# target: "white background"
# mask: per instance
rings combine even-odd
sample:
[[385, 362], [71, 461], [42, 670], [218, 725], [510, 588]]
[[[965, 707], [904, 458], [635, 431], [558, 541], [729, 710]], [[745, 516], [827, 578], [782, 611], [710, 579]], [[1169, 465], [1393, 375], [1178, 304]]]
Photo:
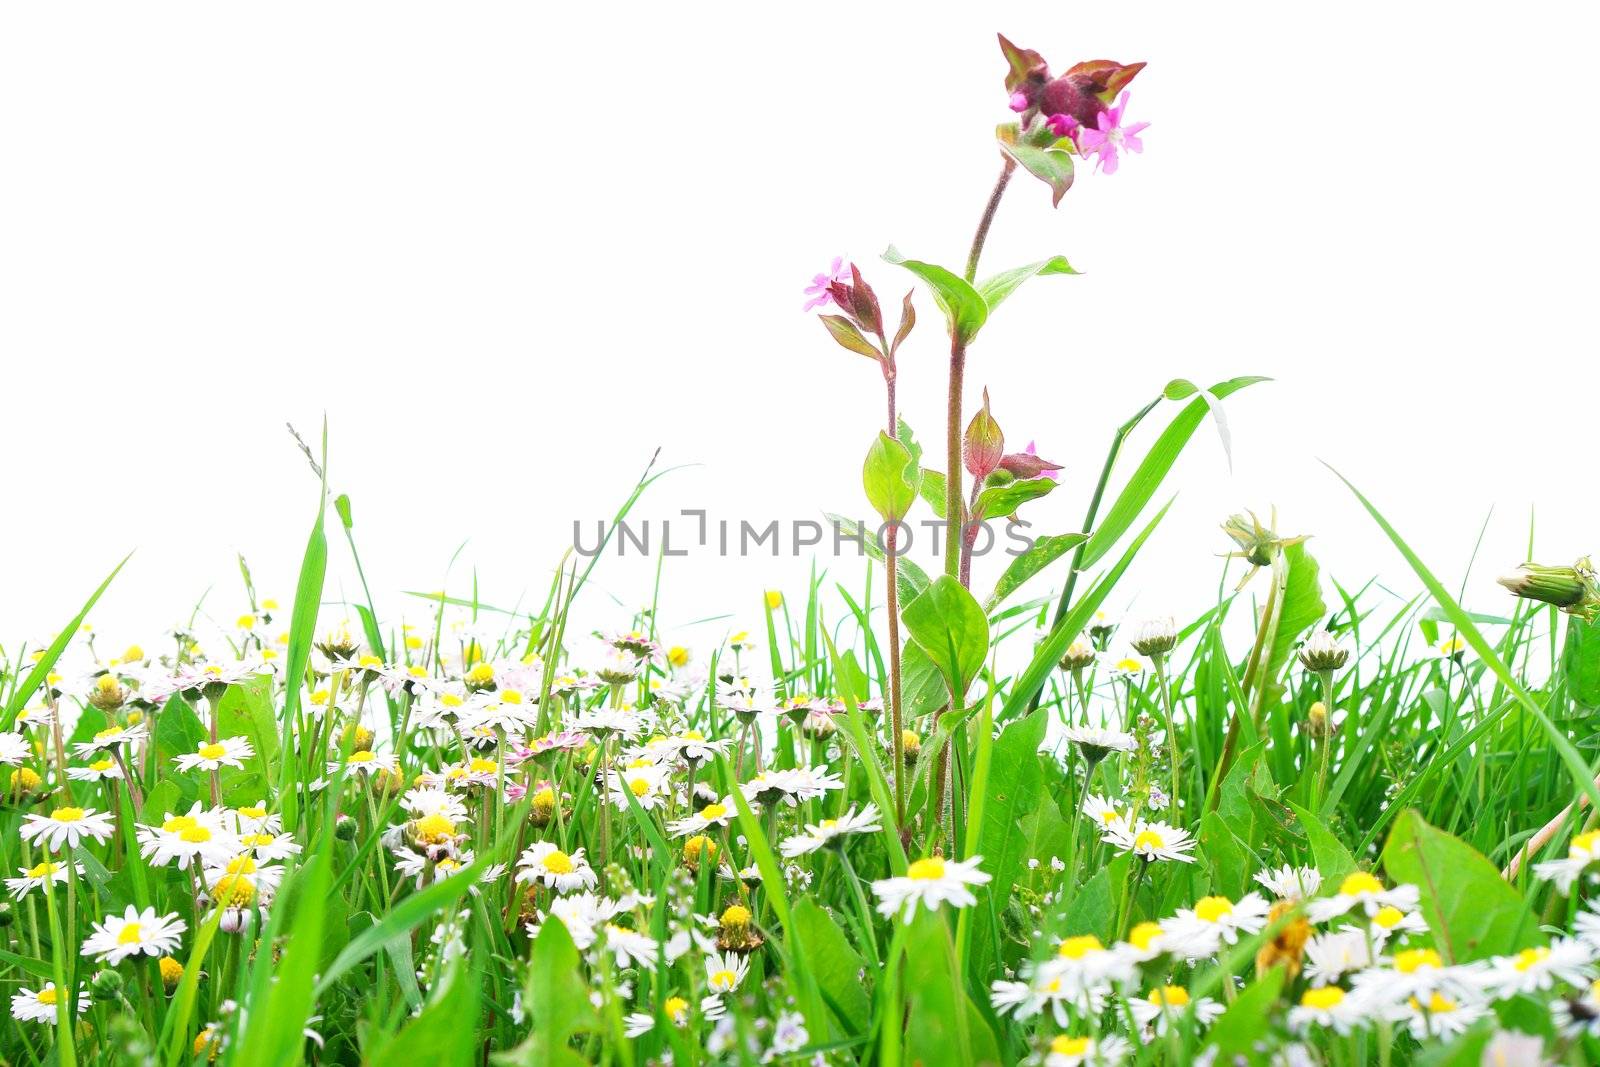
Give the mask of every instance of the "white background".
[[[330, 423], [332, 487], [353, 496], [360, 545], [382, 609], [419, 611], [394, 590], [439, 588], [459, 545], [449, 590], [504, 604], [540, 597], [576, 520], [609, 515], [657, 445], [664, 463], [699, 464], [656, 485], [638, 512], [660, 518], [687, 506], [760, 522], [864, 511], [858, 469], [882, 408], [875, 368], [835, 347], [801, 307], [800, 287], [836, 253], [856, 258], [889, 304], [911, 279], [876, 258], [886, 244], [958, 267], [998, 164], [990, 129], [1008, 118], [996, 29], [1065, 67], [1084, 57], [1150, 62], [1133, 86], [1129, 120], [1149, 120], [1145, 151], [1112, 177], [1085, 173], [1055, 212], [1044, 187], [1021, 175], [1000, 212], [984, 263], [991, 270], [1064, 252], [1085, 275], [1035, 280], [1003, 308], [972, 350], [968, 399], [988, 384], [1008, 439], [1066, 463], [1064, 489], [1027, 512], [1040, 530], [1074, 530], [1112, 428], [1171, 378], [1275, 377], [1231, 399], [1232, 472], [1207, 426], [1175, 473], [1180, 499], [1115, 606], [1193, 615], [1213, 597], [1225, 514], [1277, 505], [1285, 532], [1314, 534], [1313, 551], [1349, 586], [1376, 575], [1408, 594], [1417, 583], [1322, 459], [1366, 490], [1441, 574], [1460, 581], [1482, 522], [1494, 511], [1467, 597], [1481, 611], [1505, 607], [1492, 575], [1522, 559], [1536, 506], [1539, 556], [1557, 562], [1597, 548], [1594, 478], [1597, 21], [1590, 7], [1425, 5], [769, 5], [9, 5], [0, 18], [0, 434], [7, 490], [0, 526], [0, 639], [46, 641], [123, 552], [138, 552], [94, 618], [109, 642], [152, 641], [211, 587], [205, 610], [229, 621], [243, 605], [232, 554], [247, 554], [263, 592], [289, 600], [316, 488], [282, 426]], [[685, 636], [758, 623], [762, 588], [799, 589], [809, 561], [696, 557], [671, 562], [663, 584], [663, 625], [732, 613]], [[932, 302], [919, 295], [922, 324], [902, 354], [902, 412], [939, 454], [945, 351]], [[650, 562], [622, 560], [598, 569], [586, 619], [612, 625], [649, 596]], [[330, 597], [354, 592], [342, 543], [334, 541]], [[823, 560], [855, 588], [861, 564]]]

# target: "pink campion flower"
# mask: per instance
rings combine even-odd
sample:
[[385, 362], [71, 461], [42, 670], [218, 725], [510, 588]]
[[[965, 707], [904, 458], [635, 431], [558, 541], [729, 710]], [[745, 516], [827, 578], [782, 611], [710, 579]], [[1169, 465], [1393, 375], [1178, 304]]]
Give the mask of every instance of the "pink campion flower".
[[1072, 137], [1075, 141], [1077, 132], [1083, 128], [1076, 118], [1068, 114], [1053, 114], [1046, 117], [1046, 125], [1056, 137]]
[[811, 283], [804, 290], [804, 294], [809, 298], [802, 310], [806, 312], [835, 302], [830, 292], [830, 287], [836, 283], [850, 282], [851, 278], [849, 269], [844, 263], [842, 257], [833, 257], [828, 272], [815, 275]]
[[1078, 145], [1085, 156], [1098, 155], [1098, 169], [1109, 175], [1116, 172], [1121, 150], [1142, 153], [1142, 143], [1138, 136], [1150, 123], [1137, 123], [1130, 126], [1122, 126], [1122, 119], [1130, 94], [1123, 91], [1116, 106], [1099, 112], [1096, 127], [1083, 127], [1078, 136]]
[[1028, 110], [1031, 105], [1029, 98], [1026, 94], [1020, 91], [1016, 91], [1011, 94], [1009, 101], [1009, 107], [1013, 112], [1020, 113]]

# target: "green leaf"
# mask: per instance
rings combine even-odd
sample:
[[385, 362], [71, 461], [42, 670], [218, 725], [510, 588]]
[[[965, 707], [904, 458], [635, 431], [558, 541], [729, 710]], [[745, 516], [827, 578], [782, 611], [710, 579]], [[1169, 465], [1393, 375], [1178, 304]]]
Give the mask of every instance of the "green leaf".
[[1219, 1060], [1225, 1063], [1238, 1056], [1253, 1064], [1261, 1059], [1258, 1047], [1264, 1034], [1270, 1031], [1270, 1018], [1285, 980], [1284, 967], [1275, 967], [1240, 993], [1212, 1026], [1207, 1038], [1208, 1043], [1220, 1050]]
[[1039, 749], [1044, 739], [1047, 723], [1046, 711], [1039, 710], [1006, 726], [995, 742], [983, 808], [983, 822], [978, 851], [984, 858], [982, 867], [993, 879], [979, 893], [980, 904], [987, 900], [991, 906], [1001, 906], [1010, 899], [1012, 890], [1025, 867], [1029, 842], [1019, 827], [1025, 816], [1044, 802], [1044, 779], [1040, 763]]
[[275, 712], [272, 700], [272, 675], [260, 674], [230, 685], [225, 690], [218, 707], [218, 730], [222, 736], [244, 735], [250, 739], [258, 756], [268, 765], [273, 762], [278, 751], [279, 742]]
[[[833, 513], [825, 513], [825, 517], [838, 529], [841, 544], [857, 540], [868, 557], [881, 563], [886, 561], [885, 551], [872, 531], [864, 529], [858, 522]], [[928, 575], [915, 561], [902, 555], [897, 562], [897, 587], [900, 600], [905, 603], [909, 603], [926, 590], [930, 582]]]
[[833, 338], [841, 347], [876, 360], [882, 358], [881, 352], [864, 337], [856, 326], [843, 316], [837, 315], [822, 315], [818, 317]]
[[464, 958], [459, 960], [436, 985], [440, 993], [390, 1041], [364, 1061], [375, 1067], [414, 1067], [421, 1063], [431, 1067], [468, 1067], [475, 1063], [479, 1037], [471, 1023], [479, 1018], [479, 974]]
[[1543, 934], [1522, 897], [1486, 858], [1457, 838], [1428, 824], [1417, 811], [1409, 810], [1397, 819], [1381, 856], [1384, 867], [1393, 882], [1415, 884], [1421, 892], [1421, 910], [1433, 934], [1436, 947], [1448, 964], [1463, 963], [1544, 943]]
[[975, 1064], [1000, 1062], [994, 1036], [967, 997], [956, 968], [955, 954], [948, 927], [941, 914], [923, 909], [915, 916], [906, 940], [905, 984], [909, 1011], [907, 1034], [910, 1062], [932, 1067], [964, 1067]]
[[1202, 820], [1199, 838], [1200, 849], [1210, 869], [1214, 891], [1231, 898], [1238, 898], [1249, 888], [1251, 875], [1256, 865], [1256, 858], [1245, 842], [1240, 839], [1216, 811], [1205, 813]]
[[902, 520], [916, 499], [920, 472], [909, 450], [899, 441], [880, 430], [866, 458], [863, 470], [863, 483], [869, 503], [886, 522]]
[[1310, 811], [1291, 803], [1291, 807], [1304, 829], [1316, 868], [1325, 886], [1335, 886], [1351, 873], [1359, 869], [1356, 861], [1344, 844]]
[[986, 614], [971, 594], [953, 576], [941, 575], [922, 594], [905, 606], [902, 616], [907, 632], [940, 670], [956, 699], [961, 700], [984, 664], [988, 653], [989, 629]]
[[568, 1046], [573, 1034], [594, 1030], [598, 1023], [585, 985], [572, 979], [580, 972], [580, 955], [560, 918], [546, 917], [532, 948], [530, 967], [524, 991], [526, 1007], [532, 1019], [532, 1029], [524, 1044], [504, 1057], [503, 1062], [522, 1064], [532, 1067], [576, 1067], [587, 1061]]
[[[1151, 500], [1210, 408], [1206, 399], [1196, 399], [1182, 409], [1158, 438], [1128, 481], [1097, 528], [1092, 532], [1079, 565], [1080, 569], [1089, 567], [1102, 558], [1131, 527], [1145, 507]], [[1211, 394], [1220, 399], [1249, 386], [1269, 379], [1257, 376], [1234, 378], [1211, 387]]]
[[1075, 166], [1071, 153], [1061, 148], [1042, 148], [1024, 143], [1011, 143], [1001, 140], [999, 144], [1001, 150], [1032, 174], [1051, 188], [1053, 206], [1058, 206], [1062, 198], [1072, 185], [1075, 177]]
[[58, 634], [29, 672], [15, 687], [0, 716], [0, 731], [9, 730], [18, 714], [48, 675], [70, 642], [79, 632], [88, 614], [131, 557], [131, 553], [124, 557], [89, 597], [75, 616]]
[[1072, 533], [1057, 535], [1045, 535], [1036, 539], [1030, 547], [1015, 557], [1001, 576], [985, 603], [986, 610], [991, 612], [1026, 582], [1057, 559], [1087, 539], [1086, 534]]
[[979, 283], [977, 289], [991, 312], [1028, 279], [1041, 275], [1074, 275], [1081, 273], [1072, 268], [1065, 256], [1058, 256], [1001, 272]]
[[1574, 615], [1569, 620], [1562, 661], [1569, 690], [1577, 704], [1592, 709], [1600, 706], [1600, 619], [1588, 621]]
[[793, 910], [793, 921], [806, 945], [811, 970], [825, 998], [838, 1009], [845, 1031], [853, 1036], [865, 1032], [871, 1011], [870, 999], [859, 978], [863, 965], [862, 957], [851, 946], [849, 940], [831, 916], [808, 896], [798, 901]]
[[1326, 614], [1326, 606], [1322, 596], [1318, 564], [1301, 543], [1282, 549], [1287, 567], [1287, 577], [1272, 647], [1266, 670], [1258, 683], [1265, 687], [1263, 708], [1275, 707], [1285, 691], [1283, 671], [1293, 658], [1300, 637]]
[[887, 262], [901, 266], [915, 274], [928, 285], [936, 302], [945, 315], [952, 338], [969, 343], [987, 321], [988, 307], [983, 298], [972, 285], [956, 274], [941, 266], [921, 261], [906, 259], [891, 245], [881, 257]]
[[1023, 503], [1047, 495], [1059, 485], [1056, 480], [1042, 476], [1037, 478], [1016, 480], [1000, 485], [988, 487], [981, 492], [974, 508], [974, 515], [978, 517], [1012, 516]]

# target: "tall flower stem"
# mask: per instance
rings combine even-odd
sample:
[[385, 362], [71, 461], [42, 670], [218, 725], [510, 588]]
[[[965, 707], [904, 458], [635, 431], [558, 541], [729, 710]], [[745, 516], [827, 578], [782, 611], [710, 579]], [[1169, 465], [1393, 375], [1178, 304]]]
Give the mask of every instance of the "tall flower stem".
[[1180, 796], [1179, 750], [1177, 745], [1173, 706], [1168, 679], [1165, 668], [1165, 653], [1158, 653], [1151, 657], [1162, 699], [1162, 708], [1165, 716], [1168, 751], [1170, 766], [1171, 795], [1169, 801], [1175, 816], [1178, 811]]
[[[885, 557], [887, 580], [887, 603], [890, 668], [890, 688], [889, 699], [892, 736], [893, 766], [897, 827], [903, 831], [906, 819], [905, 802], [901, 648], [899, 629], [898, 564], [897, 540], [898, 521], [891, 521], [885, 535]], [[898, 441], [895, 381], [895, 373], [885, 368], [885, 379], [887, 406], [887, 432], [890, 438]]]
[[[945, 573], [968, 584], [960, 572], [965, 523], [962, 501], [962, 400], [967, 340], [956, 333], [952, 335], [947, 404], [947, 428]], [[964, 277], [970, 284], [975, 281], [980, 258], [1000, 202], [1015, 170], [1015, 163], [1007, 156], [986, 204], [970, 248]]]

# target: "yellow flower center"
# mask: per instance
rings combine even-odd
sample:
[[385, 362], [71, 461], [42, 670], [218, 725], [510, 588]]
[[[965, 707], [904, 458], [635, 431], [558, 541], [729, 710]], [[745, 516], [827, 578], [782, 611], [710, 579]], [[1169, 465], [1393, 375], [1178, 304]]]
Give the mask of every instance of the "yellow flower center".
[[36, 998], [40, 1004], [51, 1006], [57, 1005], [58, 999], [58, 991], [52, 986], [40, 990], [36, 995]]
[[226, 871], [231, 874], [251, 874], [257, 871], [257, 863], [253, 858], [246, 856], [241, 856], [233, 859], [227, 864]]
[[435, 813], [423, 817], [417, 821], [415, 829], [419, 838], [430, 843], [436, 843], [447, 837], [453, 836], [454, 830], [454, 823], [448, 818], [441, 814]]
[[480, 686], [486, 685], [492, 682], [494, 678], [494, 671], [492, 666], [486, 663], [479, 663], [466, 673], [465, 680], [470, 684]]
[[913, 880], [938, 880], [943, 878], [945, 874], [945, 863], [943, 859], [938, 857], [918, 859], [910, 864], [906, 875]]
[[363, 668], [368, 668], [375, 669], [382, 666], [382, 659], [373, 654], [367, 654], [360, 657], [357, 662], [357, 665]]
[[1150, 1004], [1179, 1008], [1187, 1006], [1190, 1001], [1190, 996], [1187, 990], [1182, 987], [1168, 985], [1151, 991], [1147, 998]]
[[261, 819], [265, 817], [267, 813], [267, 808], [260, 806], [247, 806], [236, 809], [238, 814], [251, 819]]
[[667, 999], [663, 1005], [664, 1013], [671, 1019], [677, 1021], [685, 1015], [688, 1009], [688, 1002], [682, 997], [673, 996]]
[[573, 872], [574, 866], [572, 858], [565, 852], [557, 850], [548, 854], [544, 859], [544, 867], [549, 871], [556, 874], [569, 874]]
[[1050, 1049], [1053, 1054], [1064, 1056], [1083, 1056], [1088, 1053], [1091, 1043], [1091, 1038], [1085, 1036], [1075, 1037], [1063, 1034], [1052, 1039]]
[[1378, 879], [1368, 872], [1356, 872], [1346, 877], [1340, 885], [1339, 894], [1345, 896], [1357, 896], [1363, 894], [1375, 894], [1383, 892], [1384, 887]]
[[746, 926], [751, 922], [752, 914], [748, 909], [738, 904], [734, 904], [727, 907], [719, 918], [721, 926], [736, 927]]
[[1307, 990], [1301, 997], [1301, 1006], [1318, 1010], [1327, 1010], [1337, 1007], [1345, 998], [1345, 991], [1336, 986], [1326, 986]]
[[257, 833], [245, 835], [241, 838], [241, 844], [247, 847], [259, 847], [270, 846], [276, 839], [274, 835], [269, 833]]
[[1373, 917], [1373, 922], [1377, 925], [1390, 930], [1394, 929], [1404, 918], [1404, 913], [1394, 906], [1384, 906]]
[[[1100, 818], [1105, 825], [1110, 825], [1118, 822], [1121, 818], [1120, 814], [1114, 809], [1109, 808], [1101, 813]], [[1149, 834], [1149, 831], [1144, 831], [1145, 834]], [[1156, 837], [1152, 833], [1151, 837]]]
[[703, 820], [708, 821], [724, 818], [727, 814], [727, 810], [726, 806], [719, 803], [713, 803], [705, 806], [700, 812], [700, 816]]
[[197, 824], [187, 826], [178, 833], [182, 841], [189, 843], [203, 843], [211, 840], [213, 835], [207, 827]]
[[1544, 960], [1550, 955], [1550, 950], [1545, 947], [1536, 947], [1523, 950], [1516, 955], [1514, 964], [1516, 971], [1525, 972]]
[[1600, 829], [1577, 834], [1570, 843], [1569, 856], [1575, 859], [1591, 858], [1600, 844]]
[[196, 825], [196, 819], [188, 815], [179, 815], [167, 820], [162, 826], [162, 830], [169, 833], [179, 833]]
[[629, 788], [635, 797], [641, 798], [647, 795], [650, 789], [650, 784], [648, 780], [643, 778], [635, 778], [628, 781]]
[[159, 971], [164, 985], [174, 985], [182, 978], [184, 971], [183, 965], [170, 956], [162, 956], [158, 962]]
[[706, 740], [703, 733], [697, 730], [690, 729], [686, 731], [681, 735], [681, 739], [688, 741], [695, 741], [697, 742]]
[[1225, 897], [1219, 896], [1209, 896], [1201, 899], [1196, 903], [1194, 910], [1196, 917], [1206, 922], [1217, 923], [1235, 909], [1232, 901]]
[[349, 763], [369, 763], [375, 760], [374, 753], [369, 750], [361, 750], [353, 752], [349, 758]]
[[118, 726], [112, 726], [95, 733], [94, 737], [97, 741], [115, 737], [122, 733], [122, 727]]
[[1061, 957], [1075, 960], [1082, 959], [1090, 954], [1104, 951], [1104, 947], [1099, 938], [1093, 935], [1080, 935], [1066, 938], [1060, 942], [1058, 952]]
[[1147, 921], [1140, 923], [1133, 927], [1128, 936], [1129, 943], [1141, 951], [1148, 951], [1154, 942], [1164, 931], [1158, 923]]
[[94, 762], [89, 765], [89, 769], [101, 773], [111, 770], [114, 766], [114, 761], [108, 758], [105, 758]]
[[255, 887], [252, 881], [242, 873], [225, 874], [212, 887], [214, 894], [220, 905], [242, 907], [251, 903], [255, 897]]
[[[1425, 1010], [1430, 1014], [1447, 1013], [1455, 1011], [1458, 1006], [1455, 1001], [1438, 992], [1434, 992], [1430, 997]], [[1425, 1009], [1417, 997], [1411, 997], [1408, 1002], [1413, 1011], [1421, 1011]]]
[[1435, 950], [1423, 948], [1404, 950], [1395, 954], [1394, 961], [1394, 966], [1399, 973], [1411, 974], [1424, 967], [1442, 968], [1443, 964], [1442, 958]]
[[52, 875], [57, 871], [61, 869], [59, 864], [46, 861], [39, 864], [30, 869], [26, 873], [26, 877], [36, 879], [48, 877]]
[[125, 945], [143, 943], [142, 929], [139, 923], [127, 923], [117, 935], [117, 943]]
[[713, 973], [710, 978], [710, 985], [715, 989], [722, 991], [728, 991], [733, 989], [736, 983], [736, 975], [732, 970], [722, 969]]
[[471, 773], [485, 774], [494, 773], [498, 770], [498, 764], [493, 760], [479, 757], [471, 760], [469, 769]]
[[54, 810], [50, 817], [53, 821], [64, 823], [74, 823], [82, 820], [85, 816], [85, 810], [77, 807], [64, 807]]
[[314, 706], [322, 706], [328, 704], [331, 698], [330, 692], [326, 689], [317, 689], [310, 694], [310, 703]]
[[227, 751], [226, 746], [220, 743], [208, 743], [203, 745], [198, 749], [198, 753], [203, 759], [210, 760], [216, 760], [224, 756]]

